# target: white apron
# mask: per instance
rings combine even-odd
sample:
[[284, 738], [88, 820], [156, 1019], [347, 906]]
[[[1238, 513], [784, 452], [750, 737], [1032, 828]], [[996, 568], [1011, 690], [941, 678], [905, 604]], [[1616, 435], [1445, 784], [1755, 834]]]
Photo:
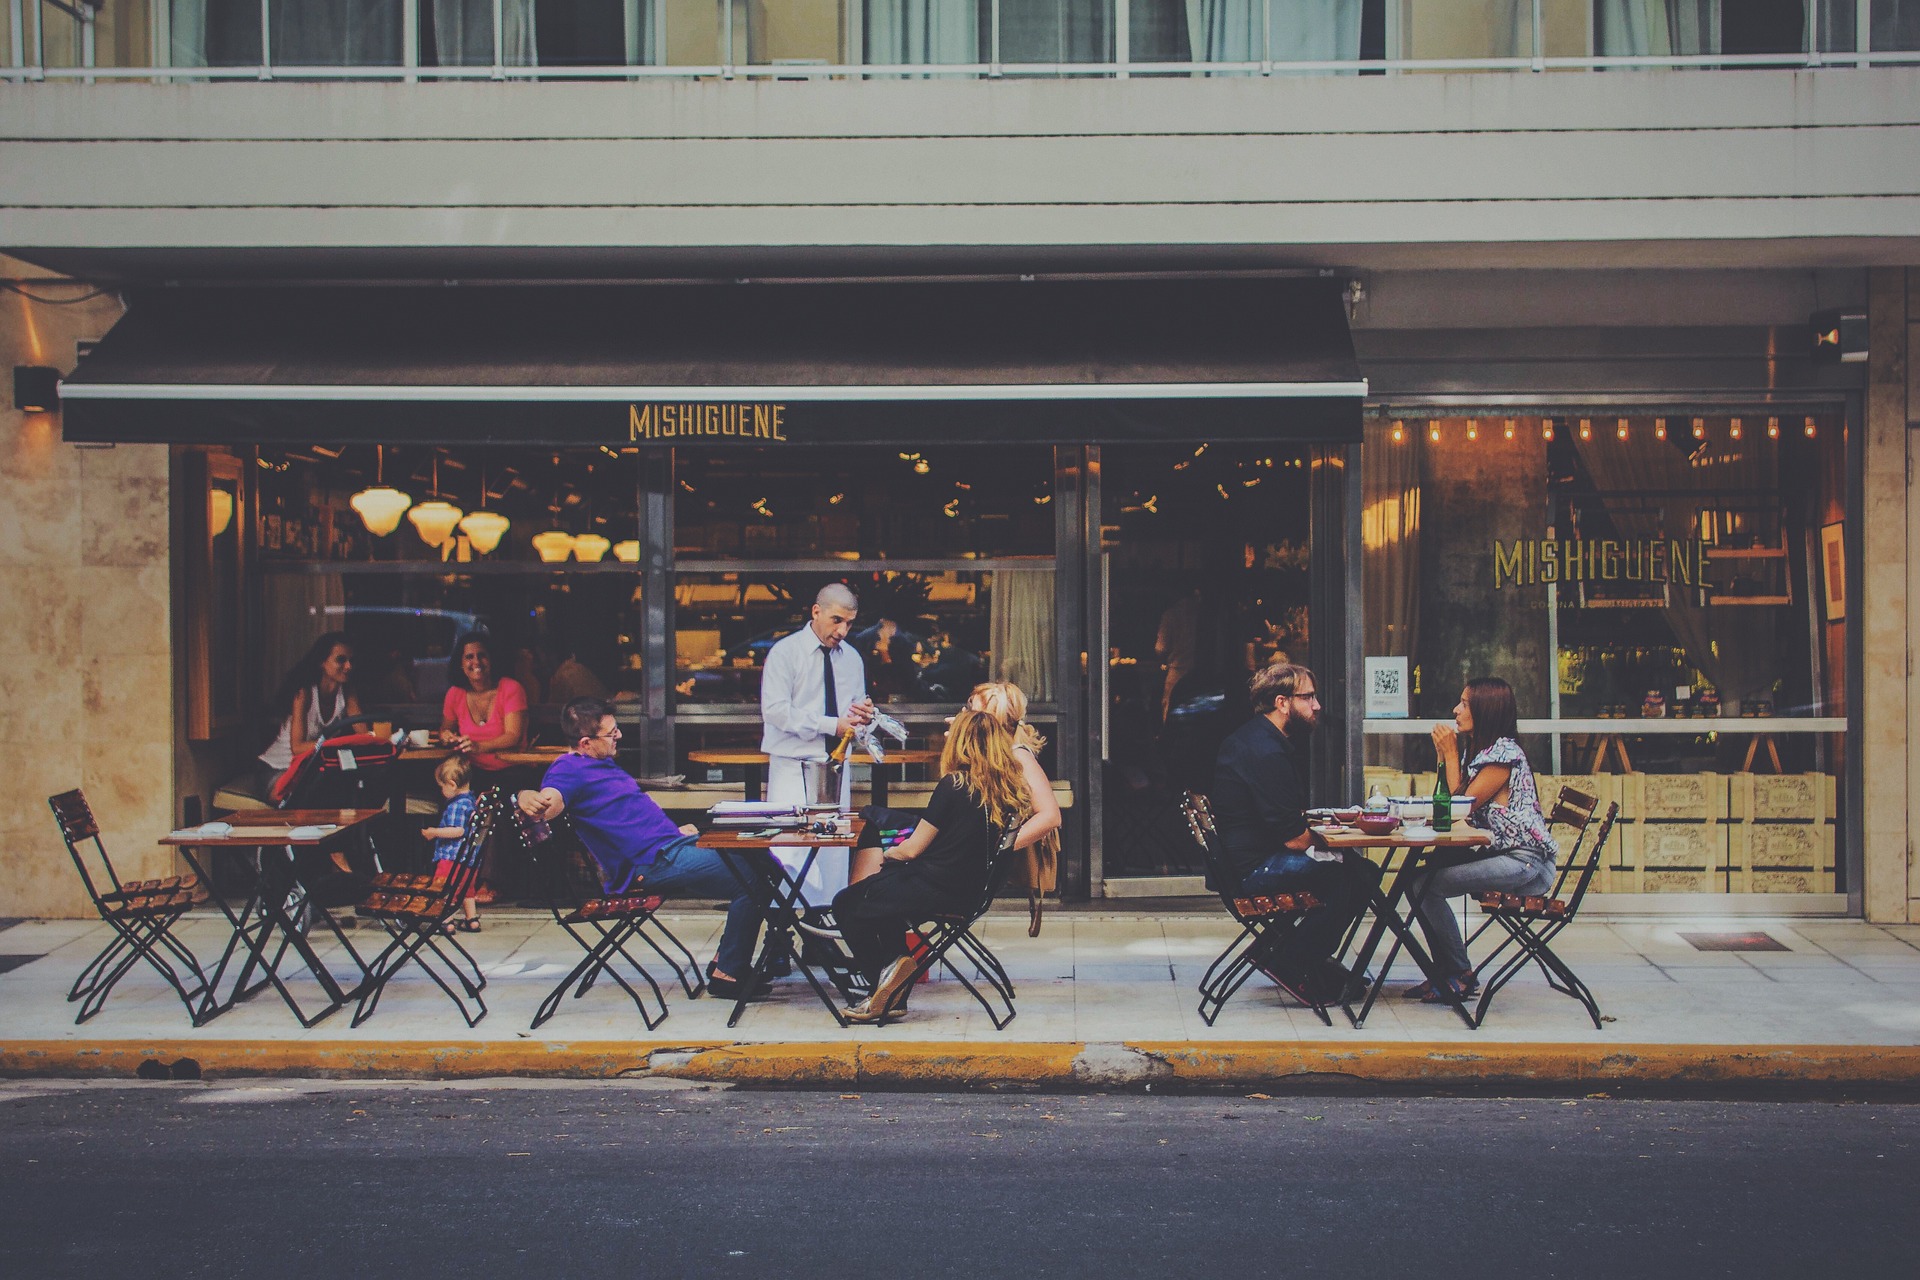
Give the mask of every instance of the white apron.
[[[811, 907], [829, 907], [834, 896], [848, 885], [851, 849], [846, 847], [826, 847], [818, 850], [802, 886], [802, 902]], [[798, 805], [805, 801], [799, 759], [774, 755], [769, 760], [766, 797], [769, 802]], [[806, 850], [785, 850], [775, 847], [771, 853], [791, 872], [795, 872], [805, 863]]]

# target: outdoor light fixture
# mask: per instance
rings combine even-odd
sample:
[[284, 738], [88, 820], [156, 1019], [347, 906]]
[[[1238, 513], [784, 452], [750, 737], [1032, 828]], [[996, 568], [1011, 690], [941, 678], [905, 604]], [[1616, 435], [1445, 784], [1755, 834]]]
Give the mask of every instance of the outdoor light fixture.
[[1474, 418], [1468, 418], [1466, 428], [1466, 436], [1469, 441], [1477, 441], [1478, 437], [1478, 421]]
[[383, 484], [384, 446], [377, 446], [376, 485], [354, 494], [349, 500], [350, 506], [362, 519], [369, 532], [375, 536], [388, 536], [394, 532], [402, 516], [412, 504], [411, 496]]
[[1617, 438], [1622, 441], [1628, 440], [1629, 436], [1629, 419], [1622, 417], [1617, 420], [1616, 433]]
[[1807, 438], [1814, 438], [1816, 435], [1816, 420], [1812, 417], [1806, 417], [1804, 425], [1804, 433]]
[[510, 526], [510, 521], [506, 516], [488, 510], [480, 510], [467, 514], [458, 521], [458, 529], [467, 535], [471, 545], [482, 554], [489, 554], [495, 550]]
[[558, 563], [566, 561], [573, 552], [575, 540], [573, 535], [562, 529], [549, 529], [533, 536], [531, 543], [540, 560], [545, 563]]
[[1583, 440], [1589, 440], [1593, 439], [1593, 418], [1582, 418], [1580, 421], [1580, 438]]
[[407, 517], [423, 541], [431, 547], [438, 548], [446, 543], [461, 520], [463, 514], [460, 508], [439, 499], [433, 499], [413, 506], [407, 513]]
[[581, 562], [596, 563], [602, 560], [611, 546], [609, 539], [596, 533], [589, 532], [575, 537], [572, 544], [572, 551], [575, 558]]
[[1553, 419], [1549, 417], [1542, 420], [1542, 434], [1543, 440], [1550, 442], [1554, 439], [1554, 435], [1555, 429]]
[[1742, 434], [1743, 428], [1742, 419], [1738, 417], [1730, 418], [1729, 434], [1731, 439], [1738, 440], [1742, 438]]
[[1507, 418], [1504, 422], [1503, 431], [1505, 439], [1510, 441], [1515, 438], [1516, 426], [1515, 420], [1511, 418]]
[[618, 561], [625, 563], [637, 563], [640, 554], [639, 543], [636, 539], [628, 539], [613, 544], [612, 551]]
[[1655, 419], [1655, 433], [1656, 439], [1663, 441], [1667, 440], [1667, 420], [1663, 417], [1659, 417]]
[[1396, 419], [1392, 424], [1391, 437], [1394, 443], [1400, 443], [1404, 441], [1404, 425], [1403, 420]]
[[1780, 419], [1776, 418], [1767, 418], [1767, 439], [1772, 440], [1778, 440], [1780, 437]]
[[41, 366], [15, 366], [13, 372], [15, 409], [29, 413], [52, 412], [58, 405], [59, 369]]
[[1431, 443], [1439, 443], [1441, 436], [1441, 430], [1437, 419], [1429, 422], [1429, 438]]
[[1692, 434], [1695, 439], [1702, 440], [1706, 438], [1706, 428], [1703, 418], [1697, 417], [1692, 420]]

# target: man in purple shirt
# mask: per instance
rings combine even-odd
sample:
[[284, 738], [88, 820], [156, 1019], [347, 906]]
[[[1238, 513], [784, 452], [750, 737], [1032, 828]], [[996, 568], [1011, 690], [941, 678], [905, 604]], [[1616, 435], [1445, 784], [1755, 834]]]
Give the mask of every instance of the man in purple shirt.
[[574, 745], [548, 768], [539, 791], [521, 791], [516, 798], [523, 813], [546, 820], [568, 813], [584, 846], [598, 864], [605, 892], [618, 895], [636, 887], [649, 894], [726, 898], [731, 900], [714, 962], [707, 968], [708, 987], [713, 995], [735, 1000], [752, 966], [752, 952], [763, 920], [760, 911], [716, 851], [697, 847], [697, 827], [676, 825], [614, 760], [621, 734], [610, 705], [598, 698], [579, 698], [565, 704], [561, 726]]

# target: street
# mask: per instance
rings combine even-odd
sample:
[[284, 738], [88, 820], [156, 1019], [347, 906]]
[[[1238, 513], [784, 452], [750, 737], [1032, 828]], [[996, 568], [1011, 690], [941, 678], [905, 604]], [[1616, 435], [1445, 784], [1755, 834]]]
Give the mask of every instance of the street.
[[818, 1276], [1183, 1275], [1770, 1276], [1911, 1274], [1906, 1224], [1920, 1183], [1920, 1108], [1896, 1103], [1315, 1097], [749, 1092], [630, 1083], [493, 1081], [463, 1084], [240, 1080], [139, 1086], [0, 1081], [0, 1243], [8, 1276]]

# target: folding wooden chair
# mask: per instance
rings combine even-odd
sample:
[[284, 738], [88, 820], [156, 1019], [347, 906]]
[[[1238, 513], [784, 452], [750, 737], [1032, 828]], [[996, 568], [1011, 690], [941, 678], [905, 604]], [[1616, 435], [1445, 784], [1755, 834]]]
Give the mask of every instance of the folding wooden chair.
[[371, 961], [351, 1025], [357, 1028], [372, 1015], [389, 981], [409, 963], [416, 964], [451, 998], [470, 1028], [488, 1013], [481, 992], [488, 984], [474, 959], [447, 928], [477, 881], [485, 845], [507, 801], [505, 790], [492, 787], [480, 793], [455, 854], [444, 875], [377, 875], [372, 892], [355, 906], [357, 916], [378, 920], [391, 937], [387, 947]]
[[[62, 837], [96, 911], [115, 933], [110, 943], [83, 968], [70, 990], [67, 999], [82, 1002], [76, 1023], [84, 1023], [97, 1013], [114, 987], [137, 962], [144, 960], [164, 978], [182, 1000], [195, 1026], [202, 1022], [211, 985], [196, 956], [174, 933], [174, 926], [189, 909], [208, 900], [207, 891], [193, 875], [127, 882], [121, 881], [100, 839], [99, 826], [82, 791], [76, 789], [48, 798]], [[89, 841], [103, 878], [97, 881], [81, 848]]]
[[1316, 1001], [1264, 968], [1260, 953], [1269, 930], [1293, 928], [1307, 912], [1321, 908], [1320, 899], [1308, 892], [1252, 896], [1237, 895], [1236, 885], [1220, 854], [1217, 828], [1208, 799], [1198, 792], [1184, 792], [1180, 805], [1190, 833], [1204, 856], [1208, 883], [1219, 895], [1223, 905], [1240, 926], [1240, 932], [1212, 963], [1199, 981], [1199, 1014], [1211, 1027], [1226, 1003], [1257, 972], [1263, 972], [1293, 998], [1313, 1010], [1326, 1026], [1332, 1026], [1328, 1002]]
[[[901, 984], [877, 1023], [882, 1025], [903, 1013], [909, 992], [937, 964], [943, 966], [983, 1008], [996, 1030], [1004, 1030], [1016, 1016], [1014, 984], [1002, 963], [973, 930], [991, 906], [1006, 877], [1022, 821], [1012, 823], [993, 850], [981, 897], [964, 912], [935, 915], [915, 924], [922, 944], [913, 950], [914, 972], [911, 979]], [[972, 964], [976, 973], [999, 999], [1005, 1014], [949, 957], [954, 951]]]
[[[705, 991], [705, 978], [688, 947], [655, 915], [664, 899], [646, 892], [643, 878], [618, 895], [606, 895], [597, 866], [564, 817], [549, 823], [536, 823], [515, 807], [513, 811], [522, 841], [548, 885], [549, 903], [554, 919], [587, 953], [539, 1005], [530, 1027], [537, 1029], [552, 1017], [570, 988], [576, 999], [586, 994], [602, 974], [611, 977], [633, 1000], [647, 1029], [656, 1029], [669, 1013], [662, 989], [646, 967], [626, 948], [637, 937], [669, 965], [690, 999]], [[613, 963], [620, 959], [650, 989], [659, 1014], [653, 1014], [642, 994]]]
[[1488, 919], [1473, 936], [1498, 923], [1509, 935], [1476, 968], [1476, 975], [1484, 975], [1511, 946], [1519, 950], [1484, 979], [1473, 1022], [1481, 1022], [1495, 994], [1531, 962], [1539, 966], [1551, 988], [1581, 1001], [1597, 1029], [1602, 1029], [1602, 1017], [1590, 989], [1552, 949], [1551, 942], [1574, 920], [1596, 872], [1618, 813], [1618, 804], [1610, 804], [1591, 844], [1587, 844], [1588, 826], [1597, 801], [1587, 794], [1564, 787], [1548, 821], [1575, 824], [1580, 832], [1548, 895], [1525, 896], [1489, 890], [1476, 896]]

